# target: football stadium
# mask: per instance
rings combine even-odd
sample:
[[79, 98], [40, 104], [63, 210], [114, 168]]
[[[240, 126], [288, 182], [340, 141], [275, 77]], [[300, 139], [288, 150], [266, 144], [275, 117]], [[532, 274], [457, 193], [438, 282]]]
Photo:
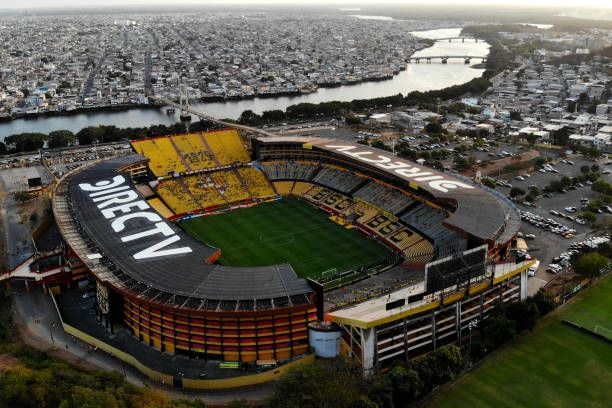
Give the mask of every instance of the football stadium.
[[[233, 128], [132, 141], [131, 155], [100, 160], [67, 173], [56, 185], [53, 200], [54, 215], [65, 244], [61, 274], [47, 284], [58, 291], [74, 282], [87, 281], [95, 286], [96, 320], [110, 333], [126, 331], [141, 347], [191, 359], [273, 367], [311, 356], [346, 356], [359, 362], [366, 373], [399, 358], [414, 358], [452, 341], [460, 344], [471, 321], [484, 319], [497, 301], [511, 302], [526, 297], [526, 272], [533, 261], [522, 259], [515, 249], [520, 220], [518, 211], [507, 198], [456, 174], [439, 172], [362, 144], [320, 137], [246, 137]], [[170, 373], [157, 373], [177, 385], [198, 388], [197, 379], [179, 378]], [[132, 354], [127, 361], [139, 367]]]

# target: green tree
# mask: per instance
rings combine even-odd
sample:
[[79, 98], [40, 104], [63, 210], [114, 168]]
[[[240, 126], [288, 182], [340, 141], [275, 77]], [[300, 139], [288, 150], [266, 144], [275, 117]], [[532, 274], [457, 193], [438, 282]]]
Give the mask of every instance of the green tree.
[[563, 176], [560, 181], [562, 187], [564, 187], [564, 188], [569, 186], [573, 183], [572, 182], [571, 178], [567, 176]]
[[371, 143], [371, 146], [379, 149], [387, 151], [391, 151], [391, 148], [388, 146], [383, 142], [379, 140], [375, 140], [375, 141]]
[[76, 137], [78, 140], [79, 145], [89, 145], [95, 142], [101, 142], [104, 134], [104, 130], [100, 127], [95, 127], [91, 126], [81, 129], [78, 133], [77, 131]]
[[540, 288], [536, 294], [528, 299], [527, 301], [535, 304], [541, 316], [545, 315], [552, 311], [556, 306], [554, 299], [551, 295], [547, 293], [545, 289]]
[[591, 190], [602, 194], [608, 195], [612, 195], [612, 186], [606, 181], [602, 179], [598, 179], [591, 185]]
[[580, 168], [581, 173], [586, 174], [588, 174], [590, 171], [590, 167], [587, 165], [582, 165]]
[[431, 121], [426, 125], [424, 129], [427, 133], [431, 135], [435, 135], [443, 133], [443, 129], [440, 123], [436, 121]]
[[509, 193], [509, 195], [513, 198], [514, 198], [525, 195], [526, 191], [518, 187], [512, 187]]
[[510, 115], [511, 120], [521, 121], [522, 119], [521, 113], [518, 111], [512, 111], [511, 110]]
[[345, 121], [347, 125], [358, 125], [362, 123], [360, 118], [354, 115], [348, 115], [345, 117]]
[[56, 130], [58, 131], [53, 131], [49, 133], [47, 140], [48, 146], [50, 148], [55, 148], [66, 147], [74, 144], [76, 140], [74, 133], [68, 130]]
[[367, 388], [359, 367], [340, 358], [330, 360], [317, 360], [311, 364], [298, 366], [290, 370], [277, 382], [273, 393], [266, 402], [269, 407], [303, 408], [333, 407], [338, 408], [349, 408], [361, 406], [372, 406], [366, 394]]
[[276, 109], [276, 110], [263, 111], [261, 118], [264, 122], [269, 123], [280, 122], [286, 119], [286, 116], [284, 111]]
[[418, 373], [413, 369], [403, 364], [399, 364], [392, 368], [386, 375], [391, 383], [393, 404], [396, 407], [404, 406], [405, 404], [415, 400], [420, 396], [423, 389], [423, 384], [419, 377]]
[[492, 347], [498, 347], [516, 337], [516, 325], [515, 321], [508, 319], [503, 313], [499, 312], [492, 315], [486, 320], [485, 320], [481, 326], [482, 335], [485, 343], [489, 344], [489, 349]]
[[262, 123], [262, 117], [251, 110], [246, 110], [244, 111], [243, 111], [238, 120], [240, 124], [251, 125], [258, 125]]
[[533, 146], [538, 139], [538, 136], [532, 133], [531, 133], [526, 136], [526, 139], [530, 146]]
[[583, 211], [580, 215], [581, 218], [590, 223], [594, 223], [597, 219], [596, 215], [593, 212], [589, 211]]
[[25, 191], [17, 191], [13, 193], [13, 197], [16, 202], [22, 204], [27, 201], [31, 199], [33, 196], [29, 193]]
[[5, 143], [9, 146], [13, 146], [12, 151], [17, 152], [23, 152], [34, 151], [40, 149], [44, 146], [45, 141], [47, 137], [44, 133], [22, 133], [21, 134], [11, 135], [5, 138]]
[[541, 193], [538, 187], [534, 185], [535, 186], [530, 186], [528, 189], [529, 194], [535, 196], [537, 196], [541, 194]]
[[482, 183], [486, 186], [490, 188], [495, 189], [496, 188], [496, 184], [495, 181], [489, 178], [486, 178], [482, 180]]
[[506, 308], [506, 317], [515, 322], [517, 331], [521, 332], [525, 330], [533, 330], [540, 315], [537, 305], [535, 303], [524, 301], [520, 301], [509, 304]]
[[587, 254], [582, 255], [575, 259], [573, 265], [575, 272], [583, 276], [591, 278], [591, 279], [600, 275], [601, 271], [609, 265], [609, 259], [606, 257], [596, 252], [592, 252]]

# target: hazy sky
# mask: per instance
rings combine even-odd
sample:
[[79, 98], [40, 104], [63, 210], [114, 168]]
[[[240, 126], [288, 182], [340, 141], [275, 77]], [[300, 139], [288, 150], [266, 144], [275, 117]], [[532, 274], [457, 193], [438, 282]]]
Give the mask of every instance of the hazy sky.
[[[189, 4], [281, 4], [285, 5], [293, 3], [318, 4], [342, 7], [347, 7], [360, 3], [368, 3], [367, 1], [351, 0], [19, 0], [15, 1], [7, 0], [0, 0], [0, 9], [13, 8], [50, 7], [66, 6], [70, 7], [79, 6], [118, 5], [128, 6], [145, 5], [149, 4], [154, 5]], [[612, 0], [493, 0], [427, 0], [425, 4], [430, 5], [438, 3], [445, 4], [483, 4], [487, 5], [502, 4], [540, 6], [556, 6], [612, 8]], [[423, 1], [411, 0], [382, 0], [378, 3], [398, 4], [423, 3]]]

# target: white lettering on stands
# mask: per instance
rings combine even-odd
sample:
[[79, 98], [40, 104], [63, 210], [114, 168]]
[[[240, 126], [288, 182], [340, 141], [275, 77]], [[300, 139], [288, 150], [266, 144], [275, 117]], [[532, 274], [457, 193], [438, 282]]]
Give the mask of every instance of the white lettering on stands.
[[395, 161], [391, 158], [368, 151], [354, 151], [359, 147], [344, 145], [326, 145], [325, 147], [344, 153], [357, 159], [360, 161], [374, 164], [377, 167], [387, 170], [389, 170], [406, 179], [413, 179], [418, 182], [428, 182], [427, 185], [431, 188], [445, 193], [452, 189], [460, 188], [469, 189], [475, 188], [468, 184], [460, 182], [456, 180], [448, 179], [440, 175], [435, 175], [431, 172], [417, 166], [399, 161]]
[[[79, 184], [81, 190], [90, 192], [89, 197], [95, 202], [105, 218], [112, 221], [111, 226], [114, 232], [123, 232], [126, 228], [126, 221], [137, 218], [143, 218], [154, 224], [154, 228], [134, 233], [120, 238], [122, 242], [128, 242], [158, 234], [168, 237], [133, 255], [136, 260], [189, 253], [193, 251], [190, 247], [166, 248], [174, 243], [178, 242], [180, 238], [172, 229], [155, 211], [143, 211], [152, 208], [143, 200], [138, 200], [139, 196], [137, 192], [131, 189], [129, 185], [123, 185], [127, 180], [120, 175], [110, 180], [103, 180], [93, 184]], [[121, 204], [113, 207], [105, 208], [114, 204]], [[134, 208], [142, 211], [132, 212]]]

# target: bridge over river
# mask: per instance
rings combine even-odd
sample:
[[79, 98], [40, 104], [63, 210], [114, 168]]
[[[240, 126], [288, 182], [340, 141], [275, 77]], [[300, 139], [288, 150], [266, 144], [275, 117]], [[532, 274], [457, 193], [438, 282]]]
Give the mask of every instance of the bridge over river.
[[406, 59], [406, 63], [416, 62], [414, 63], [419, 63], [424, 60], [427, 63], [432, 63], [432, 61], [438, 60], [445, 65], [449, 59], [463, 59], [465, 64], [470, 64], [472, 59], [481, 60], [481, 62], [487, 62], [487, 56], [461, 55], [440, 55], [438, 56], [424, 56], [410, 57]]

